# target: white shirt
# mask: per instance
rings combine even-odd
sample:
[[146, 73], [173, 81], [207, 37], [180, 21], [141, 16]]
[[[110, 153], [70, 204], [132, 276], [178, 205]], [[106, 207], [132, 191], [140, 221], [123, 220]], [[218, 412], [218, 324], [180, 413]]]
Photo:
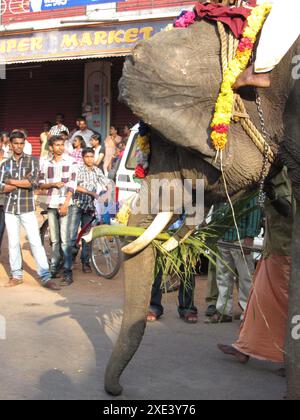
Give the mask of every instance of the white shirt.
[[90, 138], [91, 140], [92, 135], [94, 135], [94, 132], [88, 129], [87, 129], [83, 131], [79, 130], [74, 133], [71, 139], [71, 143], [73, 143], [75, 137], [77, 136], [81, 136], [83, 137], [86, 144], [86, 147], [91, 147]]
[[65, 148], [65, 152], [66, 154], [70, 154], [72, 153], [74, 149], [72, 145], [72, 142], [70, 140], [66, 140], [64, 144]]
[[[299, 20], [300, 20], [300, 0], [272, 0], [273, 7], [267, 18], [262, 30], [257, 50], [255, 65], [255, 72], [260, 73], [265, 73], [273, 70], [276, 65], [280, 62], [298, 38], [300, 34]], [[265, 1], [260, 0], [260, 3], [265, 3]]]
[[2, 148], [2, 149], [4, 152], [4, 157], [5, 159], [10, 158], [12, 154], [11, 149], [8, 143], [7, 145], [3, 145]]
[[49, 132], [49, 133], [51, 136], [55, 135], [59, 135], [61, 132], [66, 131], [69, 135], [69, 130], [66, 126], [62, 125], [60, 127], [57, 125], [56, 125], [52, 127], [51, 128]]
[[94, 158], [94, 162], [96, 162], [98, 160], [100, 153], [102, 149], [102, 146], [100, 145], [95, 149], [93, 150], [95, 151]]
[[32, 155], [32, 147], [31, 143], [27, 140], [25, 138], [24, 153], [30, 156]]

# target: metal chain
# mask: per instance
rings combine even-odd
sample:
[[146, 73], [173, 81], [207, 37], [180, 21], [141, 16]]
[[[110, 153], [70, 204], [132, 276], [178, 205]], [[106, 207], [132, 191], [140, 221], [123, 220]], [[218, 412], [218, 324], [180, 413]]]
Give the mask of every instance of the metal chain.
[[269, 146], [267, 141], [267, 138], [271, 136], [267, 133], [263, 110], [261, 98], [258, 92], [255, 88], [256, 102], [261, 128], [262, 134], [265, 140], [264, 148], [263, 161], [263, 165], [260, 178], [259, 187], [259, 192], [258, 201], [259, 205], [263, 208], [265, 203], [266, 197], [264, 190], [265, 181], [267, 177], [268, 173], [268, 166], [269, 158], [268, 160]]

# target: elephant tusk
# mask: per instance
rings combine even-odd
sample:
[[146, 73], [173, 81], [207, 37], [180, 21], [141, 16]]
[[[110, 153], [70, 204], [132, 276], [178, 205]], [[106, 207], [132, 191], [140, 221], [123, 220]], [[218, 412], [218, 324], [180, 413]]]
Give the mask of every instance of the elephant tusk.
[[174, 237], [172, 237], [162, 245], [162, 247], [165, 251], [170, 252], [174, 251], [177, 247], [183, 243], [191, 236], [194, 231], [194, 229], [189, 231], [188, 232], [182, 239], [178, 240]]
[[128, 245], [122, 248], [122, 251], [126, 254], [133, 255], [141, 251], [147, 247], [165, 228], [170, 222], [173, 216], [173, 212], [162, 212], [157, 215], [152, 223], [144, 233], [137, 239]]
[[174, 237], [171, 237], [168, 241], [163, 244], [162, 247], [165, 251], [170, 252], [171, 252], [177, 248], [180, 244], [178, 240]]

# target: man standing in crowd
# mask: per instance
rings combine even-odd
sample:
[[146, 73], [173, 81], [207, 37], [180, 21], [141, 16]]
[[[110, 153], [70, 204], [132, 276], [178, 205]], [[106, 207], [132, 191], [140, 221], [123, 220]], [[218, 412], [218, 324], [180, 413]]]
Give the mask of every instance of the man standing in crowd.
[[45, 121], [43, 127], [43, 131], [40, 135], [40, 139], [41, 149], [40, 156], [42, 159], [47, 158], [48, 158], [49, 152], [49, 147], [48, 143], [49, 133], [51, 128], [51, 124], [49, 121]]
[[59, 113], [56, 116], [56, 125], [52, 127], [51, 128], [49, 132], [49, 137], [59, 135], [64, 131], [66, 131], [68, 135], [69, 134], [69, 130], [63, 123], [65, 118], [63, 114]]
[[48, 191], [47, 196], [48, 217], [53, 253], [51, 263], [51, 271], [53, 279], [59, 277], [59, 268], [61, 257], [60, 249], [62, 249], [64, 258], [64, 278], [60, 285], [64, 286], [68, 286], [73, 283], [72, 268], [72, 257], [71, 234], [70, 222], [72, 219], [72, 213], [76, 210], [73, 201], [73, 196], [76, 190], [77, 182], [77, 164], [71, 157], [64, 155], [64, 141], [58, 136], [50, 137], [50, 142], [53, 152], [53, 157], [45, 162], [41, 170], [40, 177], [40, 189]]
[[249, 299], [244, 321], [240, 331], [238, 340], [231, 346], [219, 344], [219, 349], [224, 353], [235, 357], [242, 363], [247, 363], [250, 357], [262, 360], [266, 360], [278, 363], [284, 363], [285, 353], [284, 349], [288, 323], [288, 308], [289, 286], [291, 267], [292, 239], [294, 219], [296, 212], [296, 203], [292, 195], [292, 188], [287, 169], [274, 166], [271, 170], [266, 180], [265, 187], [267, 198], [265, 206], [266, 228], [263, 256], [256, 270], [253, 287]]
[[71, 143], [73, 143], [74, 138], [77, 136], [82, 136], [84, 140], [87, 147], [91, 147], [91, 137], [93, 136], [94, 132], [89, 129], [88, 128], [86, 120], [84, 117], [81, 117], [78, 121], [79, 126], [79, 130], [74, 133], [71, 139]]
[[5, 159], [10, 158], [12, 154], [11, 149], [11, 145], [9, 135], [9, 133], [5, 131], [4, 130], [1, 134], [2, 145], [2, 149], [4, 152], [4, 157]]
[[14, 130], [10, 133], [12, 134], [16, 132], [20, 132], [24, 134], [24, 136], [25, 140], [23, 153], [29, 156], [33, 155], [32, 154], [32, 146], [30, 142], [28, 140], [28, 133], [26, 129], [22, 128], [15, 128], [17, 129], [12, 129]]
[[[210, 320], [211, 323], [227, 322], [232, 322], [233, 316], [233, 295], [234, 285], [237, 277], [238, 282], [239, 296], [239, 305], [244, 312], [247, 306], [247, 302], [252, 286], [252, 280], [255, 269], [253, 257], [251, 250], [254, 242], [254, 238], [258, 236], [260, 232], [261, 220], [261, 212], [257, 207], [257, 197], [251, 199], [245, 210], [250, 209], [254, 209], [249, 214], [241, 219], [238, 225], [240, 237], [243, 244], [247, 249], [244, 251], [246, 264], [242, 252], [239, 248], [238, 235], [236, 228], [232, 228], [227, 231], [219, 247], [220, 256], [217, 260], [216, 271], [216, 277], [219, 293], [217, 304], [217, 312]], [[228, 204], [224, 204], [218, 211], [226, 210]]]
[[[178, 293], [178, 312], [181, 319], [188, 324], [194, 324], [198, 322], [198, 310], [194, 303], [195, 287], [195, 275], [191, 273], [188, 277], [184, 272], [184, 267], [180, 267], [181, 272], [180, 285]], [[156, 277], [152, 286], [150, 306], [148, 311], [147, 318], [147, 322], [155, 322], [163, 315], [164, 311], [162, 303], [162, 296], [163, 292], [162, 290], [163, 274], [161, 270], [156, 276]], [[175, 232], [183, 225], [185, 217], [184, 215], [171, 227]]]
[[[99, 190], [106, 191], [109, 183], [109, 181], [103, 174], [101, 170], [94, 165], [94, 157], [95, 153], [92, 148], [87, 148], [83, 150], [82, 156], [85, 164], [79, 168], [77, 182], [77, 192], [75, 196], [75, 211], [73, 212], [73, 216], [71, 224], [72, 240], [72, 246], [76, 246], [77, 235], [80, 224], [82, 228], [92, 220], [96, 210], [94, 200], [99, 198], [98, 194]], [[82, 244], [81, 262], [82, 260], [82, 271], [85, 273], [91, 273], [92, 271], [90, 264], [90, 247], [83, 239]]]
[[20, 228], [21, 224], [25, 229], [38, 270], [37, 271], [43, 285], [47, 288], [54, 290], [59, 290], [58, 286], [52, 281], [46, 254], [41, 242], [38, 223], [35, 213], [34, 189], [37, 185], [39, 173], [39, 165], [38, 160], [29, 156], [24, 154], [25, 137], [22, 132], [14, 132], [10, 138], [12, 146], [13, 156], [2, 164], [0, 168], [0, 183], [1, 193], [6, 193], [4, 206], [5, 214], [5, 221], [8, 234], [9, 250], [9, 256], [11, 272], [11, 278], [6, 287], [13, 287], [23, 283], [23, 279], [22, 258], [20, 240]]
[[[194, 324], [198, 322], [198, 312], [197, 308], [194, 303], [195, 281], [195, 277], [196, 276], [192, 275], [188, 278], [180, 280], [180, 286], [178, 294], [178, 312], [181, 319], [185, 322], [189, 324]], [[161, 318], [164, 312], [164, 309], [162, 305], [162, 297], [163, 293], [162, 284], [163, 277], [161, 271], [155, 279], [152, 288], [150, 305], [147, 316], [147, 322], [154, 322]]]
[[69, 136], [71, 139], [75, 133], [79, 130], [79, 121], [82, 120], [80, 119], [85, 117], [81, 116], [77, 118], [75, 123], [76, 125], [76, 127], [70, 131]]

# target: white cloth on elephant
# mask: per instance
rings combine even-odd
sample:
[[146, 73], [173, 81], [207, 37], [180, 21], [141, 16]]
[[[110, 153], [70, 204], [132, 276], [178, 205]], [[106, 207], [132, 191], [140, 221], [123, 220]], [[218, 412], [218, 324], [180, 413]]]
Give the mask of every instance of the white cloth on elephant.
[[261, 37], [258, 45], [257, 54], [255, 62], [255, 73], [264, 73], [273, 70], [275, 66], [279, 63], [289, 50], [300, 35], [300, 0], [257, 0], [258, 4], [267, 3], [265, 2], [272, 3], [273, 7], [263, 27]]

